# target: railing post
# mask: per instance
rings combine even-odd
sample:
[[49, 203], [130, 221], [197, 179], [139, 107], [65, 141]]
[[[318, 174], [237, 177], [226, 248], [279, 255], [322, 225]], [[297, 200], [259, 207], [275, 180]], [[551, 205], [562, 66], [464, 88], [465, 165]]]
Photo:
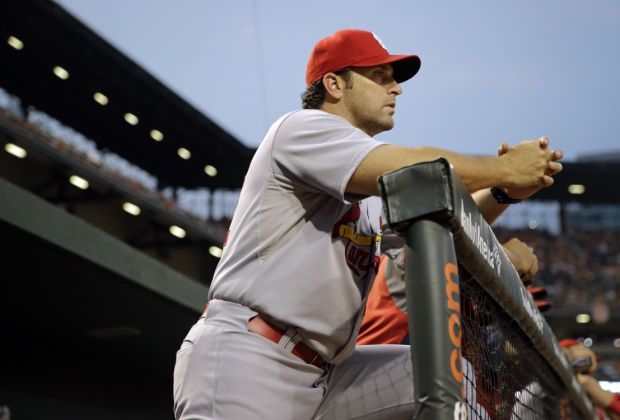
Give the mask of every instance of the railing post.
[[465, 406], [463, 402], [463, 372], [461, 350], [460, 296], [457, 263], [452, 237], [449, 228], [429, 220], [420, 220], [413, 223], [406, 231], [406, 285], [407, 303], [415, 394], [416, 400], [419, 405], [416, 420], [454, 420], [459, 412], [465, 413]]

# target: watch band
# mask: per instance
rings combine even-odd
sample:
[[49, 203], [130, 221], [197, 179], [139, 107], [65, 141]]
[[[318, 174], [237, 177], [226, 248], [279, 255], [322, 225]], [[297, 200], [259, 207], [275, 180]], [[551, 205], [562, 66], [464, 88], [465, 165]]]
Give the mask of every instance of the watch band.
[[502, 188], [496, 187], [492, 187], [491, 189], [491, 193], [497, 202], [497, 203], [502, 204], [514, 204], [522, 202], [522, 200], [520, 199], [515, 199], [509, 196]]

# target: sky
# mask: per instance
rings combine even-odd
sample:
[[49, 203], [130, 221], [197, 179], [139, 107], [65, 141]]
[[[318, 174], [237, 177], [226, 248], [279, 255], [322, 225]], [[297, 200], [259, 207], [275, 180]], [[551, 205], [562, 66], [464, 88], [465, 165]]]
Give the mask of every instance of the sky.
[[620, 0], [504, 0], [340, 1], [248, 0], [56, 0], [60, 5], [249, 147], [257, 147], [270, 125], [283, 114], [300, 107], [300, 95], [305, 87], [305, 65], [316, 41], [342, 28], [370, 29], [380, 37], [392, 54], [419, 54], [423, 64], [417, 76], [402, 85], [404, 93], [397, 98], [396, 128], [377, 137], [381, 140], [404, 146], [428, 145], [471, 154], [493, 154], [503, 140], [511, 144], [545, 135], [551, 139], [553, 149], [563, 149], [568, 161], [580, 155], [620, 150]]

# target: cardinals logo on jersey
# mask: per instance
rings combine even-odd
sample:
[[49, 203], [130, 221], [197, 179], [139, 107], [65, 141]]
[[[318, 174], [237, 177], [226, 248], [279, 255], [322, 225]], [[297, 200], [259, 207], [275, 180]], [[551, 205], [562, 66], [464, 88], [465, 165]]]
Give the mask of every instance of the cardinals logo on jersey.
[[[337, 238], [339, 237], [347, 240], [345, 255], [345, 259], [348, 267], [357, 277], [363, 277], [372, 270], [375, 271], [378, 266], [379, 256], [375, 255], [381, 235], [375, 232], [373, 228], [367, 222], [364, 230], [360, 218], [363, 211], [367, 211], [366, 205], [362, 211], [359, 203], [354, 203], [351, 207], [334, 226], [332, 232], [332, 237]], [[380, 225], [380, 218], [377, 223]]]

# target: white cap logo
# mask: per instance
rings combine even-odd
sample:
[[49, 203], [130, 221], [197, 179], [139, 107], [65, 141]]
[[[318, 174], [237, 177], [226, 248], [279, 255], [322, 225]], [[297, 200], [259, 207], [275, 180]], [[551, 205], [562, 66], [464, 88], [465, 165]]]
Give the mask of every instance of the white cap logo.
[[387, 48], [383, 42], [379, 37], [378, 35], [373, 32], [372, 33], [373, 36], [379, 44], [387, 51]]

